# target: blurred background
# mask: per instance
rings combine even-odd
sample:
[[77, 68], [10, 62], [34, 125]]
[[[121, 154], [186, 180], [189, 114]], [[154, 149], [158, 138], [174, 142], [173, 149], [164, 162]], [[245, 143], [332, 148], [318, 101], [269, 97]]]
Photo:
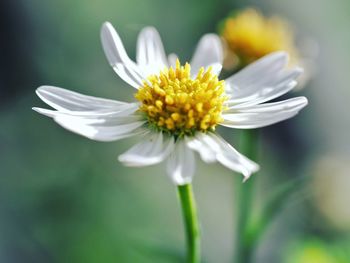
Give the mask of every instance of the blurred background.
[[[281, 0], [252, 1], [232, 0], [211, 1], [109, 0], [94, 1], [78, 0], [45, 1], [41, 0], [1, 0], [0, 6], [0, 262], [108, 262], [181, 262], [184, 256], [183, 225], [175, 188], [166, 176], [161, 165], [142, 169], [124, 168], [117, 160], [117, 156], [131, 146], [136, 139], [128, 139], [113, 143], [94, 142], [64, 130], [48, 118], [43, 117], [31, 110], [31, 106], [45, 106], [34, 93], [38, 85], [49, 84], [96, 96], [131, 101], [133, 97], [133, 90], [117, 77], [108, 64], [101, 47], [99, 35], [100, 27], [104, 21], [111, 21], [120, 34], [130, 56], [134, 59], [137, 34], [146, 25], [156, 26], [162, 37], [166, 51], [178, 53], [182, 60], [189, 60], [197, 42], [202, 34], [217, 31], [219, 22], [233, 10], [252, 6], [258, 8], [266, 15], [275, 14], [282, 16], [293, 25], [298, 40], [309, 52], [317, 54], [312, 77], [304, 88], [286, 96], [308, 96], [309, 106], [293, 119], [261, 130], [260, 161], [262, 170], [251, 179], [257, 181], [257, 192], [254, 210], [257, 214], [269, 193], [299, 177], [304, 181], [282, 206], [266, 231], [254, 255], [254, 262], [269, 263], [350, 263], [350, 149], [349, 145], [350, 57], [350, 2], [346, 0], [323, 1]], [[204, 262], [230, 262], [234, 252], [234, 200], [237, 175], [219, 165], [206, 165], [199, 161], [194, 187], [202, 224]], [[222, 129], [223, 135], [239, 149], [239, 131]]]

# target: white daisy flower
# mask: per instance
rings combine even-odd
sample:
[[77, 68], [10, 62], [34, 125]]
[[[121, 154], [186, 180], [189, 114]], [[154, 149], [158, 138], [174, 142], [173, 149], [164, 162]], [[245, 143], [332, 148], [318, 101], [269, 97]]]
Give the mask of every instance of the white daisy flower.
[[118, 34], [110, 23], [106, 22], [102, 25], [101, 36], [104, 51], [110, 64], [119, 77], [136, 89], [135, 102], [130, 103], [88, 96], [53, 86], [42, 86], [37, 89], [38, 96], [55, 110], [32, 108], [36, 111], [51, 118], [64, 128], [93, 140], [102, 141], [113, 141], [136, 135], [143, 136], [140, 142], [118, 157], [125, 165], [138, 167], [151, 165], [167, 161], [167, 173], [175, 184], [184, 185], [191, 182], [195, 171], [195, 159], [194, 152], [198, 152], [202, 160], [207, 163], [218, 162], [236, 172], [243, 174], [245, 179], [258, 170], [259, 166], [238, 152], [214, 131], [217, 125], [240, 129], [251, 129], [263, 127], [292, 117], [307, 105], [307, 98], [298, 97], [278, 102], [265, 103], [286, 93], [296, 86], [296, 79], [303, 72], [299, 67], [287, 68], [288, 56], [285, 52], [272, 53], [250, 65], [236, 74], [224, 80], [217, 79], [220, 73], [223, 57], [220, 39], [216, 34], [205, 34], [200, 40], [191, 62], [181, 65], [175, 54], [166, 56], [159, 34], [154, 28], [148, 27], [142, 30], [138, 37], [136, 63], [129, 58]]

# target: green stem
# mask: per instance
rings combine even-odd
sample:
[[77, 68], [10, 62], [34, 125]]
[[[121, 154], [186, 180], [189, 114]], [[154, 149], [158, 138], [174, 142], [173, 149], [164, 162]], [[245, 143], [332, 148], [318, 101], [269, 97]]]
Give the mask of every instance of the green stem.
[[196, 206], [191, 184], [187, 184], [185, 185], [178, 185], [178, 194], [181, 204], [183, 215], [187, 240], [187, 263], [200, 263], [200, 230], [199, 223]]
[[[254, 180], [253, 178], [242, 184], [240, 177], [238, 184], [236, 181], [237, 191], [237, 217], [236, 236], [236, 240], [235, 263], [250, 263], [252, 259], [253, 251], [252, 243], [250, 239], [249, 232], [249, 227], [250, 213], [252, 208], [252, 204], [254, 191]], [[246, 156], [252, 160], [256, 161], [257, 157], [257, 150], [258, 134], [257, 130], [246, 130], [243, 131], [241, 152]]]

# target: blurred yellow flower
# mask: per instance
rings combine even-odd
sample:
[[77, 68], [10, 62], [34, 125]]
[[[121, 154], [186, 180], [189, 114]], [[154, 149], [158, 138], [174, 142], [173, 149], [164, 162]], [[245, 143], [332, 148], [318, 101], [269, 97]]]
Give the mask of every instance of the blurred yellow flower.
[[303, 251], [300, 251], [300, 254], [297, 255], [297, 260], [291, 262], [306, 263], [335, 263], [339, 262], [337, 261], [325, 250], [319, 247], [315, 246], [307, 246], [309, 247], [305, 247]]
[[220, 31], [221, 35], [226, 43], [226, 53], [224, 67], [227, 69], [231, 69], [235, 67], [241, 68], [262, 57], [272, 52], [282, 50], [288, 52], [291, 58], [291, 64], [296, 64], [298, 60], [298, 52], [294, 45], [294, 34], [288, 23], [281, 18], [276, 16], [269, 17], [265, 17], [257, 10], [252, 8], [248, 8], [231, 16], [224, 21]]
[[349, 262], [346, 250], [341, 244], [328, 244], [320, 240], [316, 239], [312, 239], [300, 243], [295, 247], [289, 251], [286, 256], [286, 260], [283, 262], [290, 263], [345, 263]]

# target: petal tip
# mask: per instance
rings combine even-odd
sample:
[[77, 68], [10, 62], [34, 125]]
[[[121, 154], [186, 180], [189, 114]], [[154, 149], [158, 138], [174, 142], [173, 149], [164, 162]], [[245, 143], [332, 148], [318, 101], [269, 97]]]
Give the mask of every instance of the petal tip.
[[304, 73], [304, 69], [301, 67], [298, 66], [294, 68], [295, 71], [298, 76], [299, 76]]
[[37, 107], [32, 107], [32, 111], [33, 110], [38, 113], [51, 118], [54, 118], [55, 114], [54, 114], [55, 112], [51, 110], [41, 108]]
[[289, 56], [289, 55], [286, 51], [280, 50], [281, 51], [276, 51], [269, 54], [272, 56], [283, 58], [288, 58]]
[[118, 161], [124, 164], [128, 162], [126, 160], [124, 154], [120, 154], [122, 155], [119, 155], [117, 159], [118, 159]]
[[277, 61], [281, 61], [282, 65], [286, 66], [290, 58], [289, 54], [285, 51], [281, 50], [282, 51], [277, 51], [273, 52], [268, 55], [271, 59], [275, 59]]
[[54, 86], [46, 85], [42, 85], [38, 87], [35, 92], [39, 95], [39, 94], [43, 94], [43, 93], [52, 91], [53, 90], [58, 90], [62, 89]]
[[108, 39], [116, 33], [115, 29], [111, 23], [107, 21], [102, 24], [100, 33], [102, 42], [106, 41], [107, 43], [108, 41]]
[[152, 26], [147, 26], [145, 27], [140, 31], [148, 34], [158, 34], [158, 32], [156, 28]]
[[253, 166], [249, 169], [251, 170], [249, 170], [243, 174], [244, 178], [243, 179], [243, 183], [245, 183], [252, 175], [260, 170], [260, 168], [259, 164], [258, 164], [254, 162], [253, 161], [251, 165]]
[[106, 29], [107, 30], [114, 27], [113, 26], [109, 21], [108, 21], [106, 21], [102, 24], [101, 29], [102, 30]]
[[42, 100], [44, 101], [45, 99], [45, 94], [47, 90], [47, 87], [49, 86], [42, 86], [38, 87], [35, 91], [36, 95]]
[[220, 37], [215, 33], [208, 33], [204, 35], [203, 38], [208, 38], [212, 39], [216, 41], [220, 41], [221, 44], [221, 42]]
[[306, 97], [302, 97], [300, 98], [300, 102], [301, 108], [302, 108], [308, 105], [309, 102], [307, 98]]
[[47, 86], [43, 85], [41, 86], [39, 86], [35, 91], [37, 95], [38, 95], [44, 91], [45, 91]]

